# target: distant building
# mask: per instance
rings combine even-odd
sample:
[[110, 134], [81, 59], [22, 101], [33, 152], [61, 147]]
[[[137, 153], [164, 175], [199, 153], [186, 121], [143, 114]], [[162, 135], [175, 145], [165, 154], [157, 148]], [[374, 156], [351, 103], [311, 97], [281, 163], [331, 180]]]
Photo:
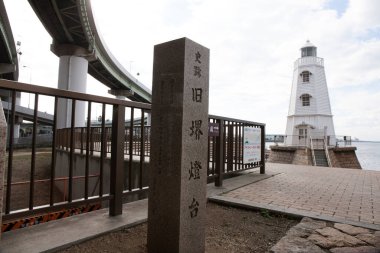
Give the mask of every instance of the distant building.
[[324, 59], [317, 57], [317, 47], [307, 41], [305, 45], [301, 48], [301, 57], [295, 61], [294, 66], [293, 80], [288, 114], [287, 119], [285, 145], [290, 146], [310, 146], [310, 142], [311, 138], [318, 139], [325, 139], [329, 146], [335, 145], [335, 133], [326, 79], [324, 68]]

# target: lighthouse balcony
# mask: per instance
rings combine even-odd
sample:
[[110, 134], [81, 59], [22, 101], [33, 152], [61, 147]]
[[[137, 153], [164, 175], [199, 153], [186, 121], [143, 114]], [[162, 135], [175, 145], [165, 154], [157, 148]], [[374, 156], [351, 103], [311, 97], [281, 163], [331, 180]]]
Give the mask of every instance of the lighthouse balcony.
[[294, 69], [298, 68], [302, 66], [315, 65], [323, 67], [324, 65], [324, 59], [319, 57], [311, 56], [307, 57], [302, 57], [296, 60], [294, 64]]

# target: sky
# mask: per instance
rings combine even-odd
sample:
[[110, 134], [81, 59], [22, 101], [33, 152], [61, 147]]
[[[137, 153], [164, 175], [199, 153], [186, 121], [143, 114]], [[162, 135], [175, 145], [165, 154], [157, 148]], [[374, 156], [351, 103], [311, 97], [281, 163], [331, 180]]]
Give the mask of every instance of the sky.
[[[119, 62], [145, 85], [151, 88], [154, 45], [179, 38], [186, 37], [210, 49], [210, 114], [264, 123], [268, 134], [285, 134], [293, 72], [293, 64], [300, 56], [300, 47], [308, 40], [318, 47], [318, 56], [324, 58], [325, 69], [336, 135], [347, 135], [364, 140], [380, 140], [380, 52], [380, 0], [237, 0], [233, 1], [223, 0], [91, 0], [92, 5], [98, 28], [107, 45]], [[51, 38], [34, 14], [27, 1], [4, 0], [16, 42], [21, 40], [20, 75], [19, 81], [57, 88], [59, 59], [50, 50]], [[102, 95], [107, 93], [108, 88], [89, 76], [87, 82], [88, 93]], [[25, 106], [29, 99], [25, 98], [22, 102]]]

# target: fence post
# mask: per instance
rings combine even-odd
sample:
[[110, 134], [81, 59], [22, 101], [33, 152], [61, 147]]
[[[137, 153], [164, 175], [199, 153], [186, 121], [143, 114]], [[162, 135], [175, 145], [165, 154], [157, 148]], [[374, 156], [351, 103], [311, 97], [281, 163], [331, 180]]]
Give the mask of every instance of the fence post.
[[[7, 130], [7, 125], [3, 111], [1, 99], [0, 100], [0, 225], [2, 224], [2, 220], [3, 200], [4, 178], [5, 172], [5, 166], [6, 150]], [[1, 237], [1, 229], [0, 231], [0, 239]]]
[[262, 125], [261, 128], [261, 159], [260, 174], [265, 174], [265, 125]]
[[222, 187], [223, 183], [223, 178], [224, 166], [223, 159], [224, 161], [223, 152], [223, 146], [224, 138], [223, 140], [224, 132], [223, 120], [220, 119], [218, 120], [219, 124], [219, 137], [217, 138], [216, 151], [216, 167], [215, 186], [218, 187]]
[[227, 154], [227, 170], [228, 172], [233, 171], [233, 145], [234, 139], [233, 122], [229, 122], [228, 129], [228, 134], [227, 141], [228, 139]]
[[109, 211], [109, 216], [114, 216], [122, 214], [122, 201], [123, 185], [124, 157], [124, 127], [125, 107], [121, 105], [114, 105], [113, 108], [112, 131], [111, 148], [111, 162], [110, 185], [110, 193], [111, 197]]

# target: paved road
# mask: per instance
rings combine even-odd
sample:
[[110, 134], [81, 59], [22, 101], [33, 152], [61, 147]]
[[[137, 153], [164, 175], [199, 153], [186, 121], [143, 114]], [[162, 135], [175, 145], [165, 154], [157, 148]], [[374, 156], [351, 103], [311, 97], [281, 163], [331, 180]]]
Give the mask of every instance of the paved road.
[[311, 217], [330, 218], [337, 221], [348, 221], [380, 227], [380, 171], [369, 171], [353, 169], [331, 168], [277, 164], [268, 163], [266, 168], [268, 173], [274, 174], [279, 173], [273, 177], [245, 186], [222, 195], [227, 200], [237, 200], [253, 206], [302, 215]]

